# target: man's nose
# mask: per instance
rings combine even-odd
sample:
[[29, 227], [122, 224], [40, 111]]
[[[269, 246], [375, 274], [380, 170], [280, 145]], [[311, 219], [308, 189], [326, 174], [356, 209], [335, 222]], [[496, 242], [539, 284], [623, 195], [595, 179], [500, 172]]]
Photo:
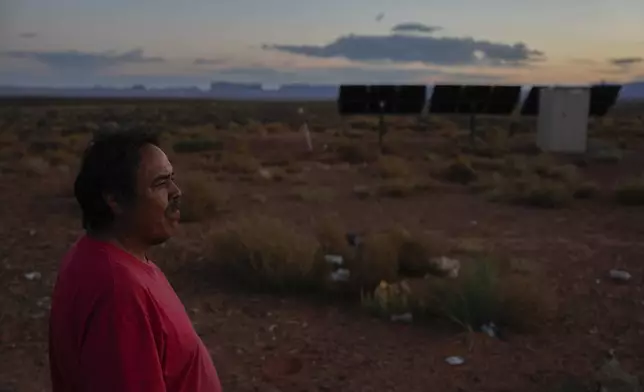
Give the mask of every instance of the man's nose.
[[172, 181], [171, 183], [172, 185], [169, 193], [173, 198], [182, 196], [182, 192], [175, 181]]

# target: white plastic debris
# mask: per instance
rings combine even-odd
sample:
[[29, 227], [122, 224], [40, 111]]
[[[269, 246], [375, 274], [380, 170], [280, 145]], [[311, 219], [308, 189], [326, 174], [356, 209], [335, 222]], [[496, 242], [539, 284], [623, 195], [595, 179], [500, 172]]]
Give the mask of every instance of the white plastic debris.
[[35, 271], [35, 272], [26, 273], [24, 276], [27, 280], [34, 281], [32, 280], [37, 280], [41, 279], [42, 276], [40, 272]]
[[49, 297], [44, 297], [40, 299], [36, 303], [38, 307], [43, 308], [50, 309], [51, 307], [51, 298]]
[[344, 261], [342, 256], [341, 255], [337, 255], [329, 254], [327, 255], [325, 255], [325, 261], [330, 264], [338, 265], [339, 266], [343, 265]]
[[448, 357], [444, 360], [450, 365], [455, 366], [464, 364], [465, 360], [461, 357], [457, 356], [451, 356], [449, 357]]
[[334, 271], [332, 272], [330, 276], [332, 281], [337, 282], [341, 282], [348, 281], [350, 277], [350, 270], [341, 268]]
[[442, 257], [435, 258], [429, 261], [436, 269], [450, 278], [457, 278], [458, 276], [461, 265], [459, 260], [446, 257], [442, 255]]
[[263, 169], [259, 169], [258, 173], [260, 176], [261, 177], [267, 180], [271, 180], [272, 178], [272, 174], [268, 169], [262, 168]]
[[413, 317], [412, 313], [408, 312], [407, 313], [391, 315], [391, 321], [394, 322], [404, 322], [409, 323], [413, 321]]
[[481, 326], [481, 331], [493, 338], [497, 337], [497, 332], [498, 330], [494, 322], [490, 322]]
[[614, 269], [610, 270], [609, 275], [612, 279], [617, 280], [623, 281], [627, 281], [631, 279], [631, 275], [629, 272], [621, 270]]

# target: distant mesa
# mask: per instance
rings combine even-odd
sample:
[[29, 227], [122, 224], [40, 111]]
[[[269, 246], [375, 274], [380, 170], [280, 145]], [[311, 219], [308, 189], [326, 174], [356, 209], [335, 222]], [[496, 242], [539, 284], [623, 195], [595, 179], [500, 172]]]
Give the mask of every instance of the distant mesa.
[[[0, 97], [25, 97], [29, 96], [52, 97], [71, 97], [82, 98], [86, 97], [107, 98], [170, 98], [264, 100], [337, 100], [339, 85], [333, 85], [297, 83], [280, 85], [274, 84], [250, 83], [238, 83], [222, 81], [213, 81], [207, 89], [201, 89], [195, 86], [160, 88], [151, 87], [139, 84], [124, 88], [101, 86], [97, 85], [85, 88], [61, 88], [39, 87], [0, 86]], [[644, 99], [644, 80], [624, 85], [620, 95], [620, 99]], [[430, 85], [428, 93], [432, 93]], [[528, 87], [523, 93], [528, 93]]]

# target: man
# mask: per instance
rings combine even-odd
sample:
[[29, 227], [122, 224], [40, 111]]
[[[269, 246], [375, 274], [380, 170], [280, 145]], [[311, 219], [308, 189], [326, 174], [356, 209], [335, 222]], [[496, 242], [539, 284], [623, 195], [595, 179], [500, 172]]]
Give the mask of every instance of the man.
[[148, 249], [169, 239], [178, 226], [181, 191], [176, 185], [172, 166], [154, 136], [132, 131], [98, 135], [85, 151], [74, 187], [75, 196], [81, 208], [85, 233], [71, 248], [63, 259], [54, 291], [50, 319], [50, 367], [54, 392], [220, 392], [221, 388], [217, 373], [207, 350], [195, 331], [182, 304], [162, 272], [146, 255]]

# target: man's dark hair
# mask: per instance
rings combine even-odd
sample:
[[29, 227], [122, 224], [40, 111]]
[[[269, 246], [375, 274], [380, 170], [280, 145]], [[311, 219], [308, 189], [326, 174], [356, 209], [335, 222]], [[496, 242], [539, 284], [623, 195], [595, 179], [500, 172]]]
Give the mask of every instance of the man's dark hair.
[[140, 160], [140, 151], [142, 147], [148, 144], [159, 146], [159, 139], [156, 133], [139, 130], [127, 130], [96, 133], [84, 152], [79, 172], [76, 178], [74, 186], [74, 193], [82, 211], [82, 220], [83, 228], [89, 232], [96, 232], [108, 228], [114, 220], [113, 212], [106, 202], [104, 196], [112, 193], [118, 202], [127, 203], [133, 200], [136, 196], [136, 175]]

